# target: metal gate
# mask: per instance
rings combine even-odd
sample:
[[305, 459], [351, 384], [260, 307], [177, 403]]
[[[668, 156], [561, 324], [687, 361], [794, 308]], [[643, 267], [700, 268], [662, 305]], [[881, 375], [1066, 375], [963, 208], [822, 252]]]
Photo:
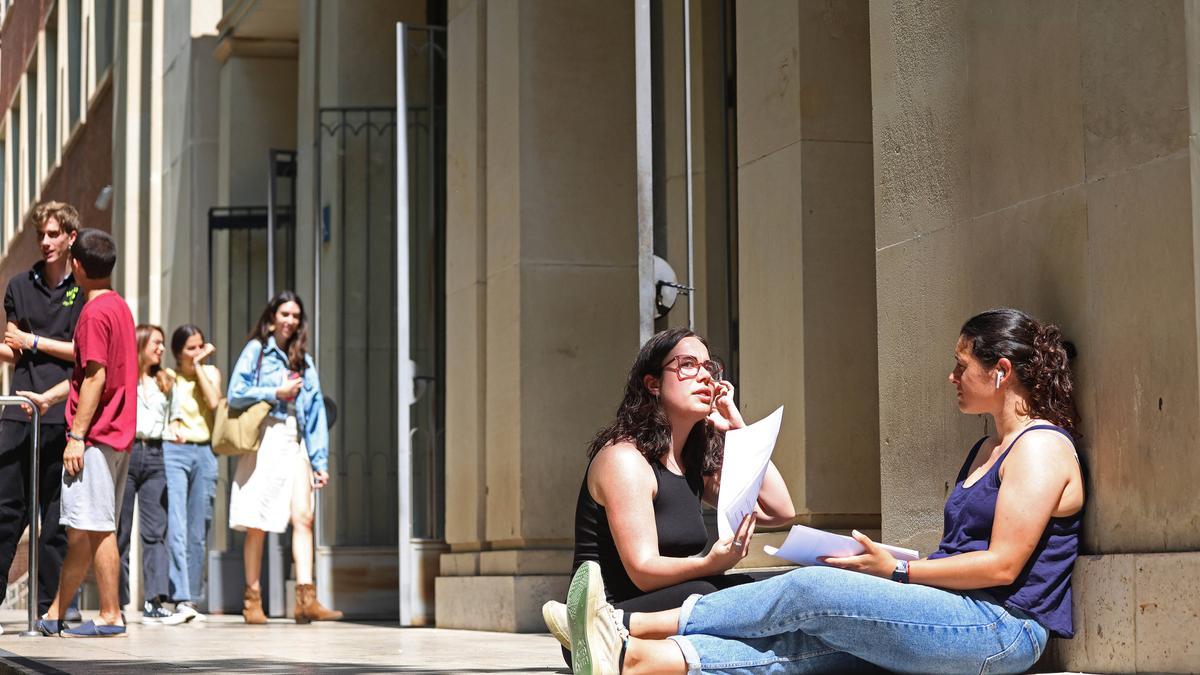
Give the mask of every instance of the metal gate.
[[[334, 502], [323, 525], [327, 542], [336, 546], [404, 547], [396, 525], [404, 516], [413, 533], [407, 547], [444, 538], [444, 494], [445, 192], [445, 29], [408, 26], [402, 81], [408, 97], [403, 139], [398, 138], [396, 109], [389, 107], [336, 107], [320, 109], [317, 150], [318, 192], [318, 349], [329, 381], [323, 383], [339, 401], [342, 422], [333, 430], [331, 470], [337, 473], [325, 498]], [[411, 514], [402, 513], [399, 483], [410, 467], [397, 450], [401, 400], [411, 401], [407, 433], [411, 443]], [[400, 248], [397, 181], [407, 177], [407, 239]], [[406, 323], [411, 365], [398, 363], [400, 324]], [[407, 149], [405, 167], [396, 167], [400, 140]], [[400, 269], [407, 270], [406, 284], [397, 283]], [[401, 248], [408, 249], [404, 262], [397, 259]], [[401, 551], [401, 568], [409, 557]], [[396, 374], [411, 373], [411, 382]]]

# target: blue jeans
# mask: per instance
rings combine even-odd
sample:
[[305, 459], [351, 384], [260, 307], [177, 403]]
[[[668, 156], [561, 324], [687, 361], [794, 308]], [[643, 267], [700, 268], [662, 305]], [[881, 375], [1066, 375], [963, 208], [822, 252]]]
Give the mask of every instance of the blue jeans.
[[855, 572], [826, 567], [804, 567], [770, 579], [687, 599], [681, 610], [678, 635], [671, 638], [681, 647], [690, 672], [721, 673], [813, 673], [894, 671], [912, 673], [1021, 673], [1034, 665], [1044, 650], [1048, 635], [1042, 626], [1020, 613], [996, 604], [986, 593], [947, 591], [917, 584], [908, 585]]
[[118, 526], [117, 537], [121, 563], [119, 598], [122, 606], [129, 602], [129, 558], [135, 497], [139, 506], [140, 534], [142, 549], [144, 596], [146, 600], [169, 599], [169, 557], [166, 539], [167, 525], [167, 487], [162, 445], [160, 441], [146, 441], [138, 438], [132, 445], [128, 474]]
[[177, 602], [198, 600], [202, 594], [203, 573], [208, 530], [211, 522], [217, 475], [217, 462], [208, 444], [163, 442], [163, 450], [168, 492], [168, 518], [167, 537], [170, 560], [169, 573], [172, 600]]

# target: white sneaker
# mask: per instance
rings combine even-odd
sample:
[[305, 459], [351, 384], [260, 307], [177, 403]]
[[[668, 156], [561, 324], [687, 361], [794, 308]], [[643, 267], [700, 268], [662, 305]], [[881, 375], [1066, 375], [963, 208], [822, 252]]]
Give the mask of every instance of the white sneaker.
[[593, 561], [587, 561], [576, 570], [570, 586], [567, 604], [570, 639], [572, 646], [572, 670], [575, 675], [618, 675], [620, 671], [621, 650], [629, 635], [619, 619], [615, 608], [607, 602], [599, 564]]
[[542, 614], [545, 623], [549, 631], [567, 651], [571, 651], [571, 641], [567, 606], [563, 603], [555, 601], [548, 601], [543, 605]]
[[206, 616], [198, 611], [194, 602], [188, 601], [184, 601], [176, 604], [174, 614], [183, 616], [182, 622], [196, 621], [201, 622], [206, 621]]

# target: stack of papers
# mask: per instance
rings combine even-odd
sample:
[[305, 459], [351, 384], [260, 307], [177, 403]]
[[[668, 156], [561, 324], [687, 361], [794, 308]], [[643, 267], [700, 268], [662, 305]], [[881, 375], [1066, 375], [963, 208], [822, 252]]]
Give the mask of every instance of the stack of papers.
[[719, 538], [726, 538], [734, 534], [744, 518], [755, 509], [759, 492], [773, 452], [781, 426], [783, 406], [779, 406], [772, 414], [756, 423], [740, 429], [729, 430], [725, 436], [724, 455], [717, 509], [718, 515], [717, 519]]
[[[856, 556], [865, 553], [865, 548], [856, 540], [851, 537], [831, 533], [801, 525], [794, 525], [781, 547], [764, 546], [764, 552], [805, 566], [824, 565], [820, 558]], [[880, 546], [891, 553], [896, 559], [912, 561], [919, 558], [919, 554], [916, 550], [880, 544]]]

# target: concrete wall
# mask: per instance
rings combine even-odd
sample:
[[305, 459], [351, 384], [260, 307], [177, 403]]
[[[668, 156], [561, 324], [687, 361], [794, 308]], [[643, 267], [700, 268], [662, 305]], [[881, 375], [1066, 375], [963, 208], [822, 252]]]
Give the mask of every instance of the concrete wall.
[[870, 53], [866, 2], [826, 3], [746, 3], [737, 5], [737, 111], [739, 296], [741, 355], [741, 409], [748, 419], [761, 418], [783, 403], [787, 407], [774, 458], [791, 490], [801, 522], [835, 528], [878, 527], [879, 491], [875, 343], [874, 267], [872, 257], [871, 128]]
[[436, 597], [438, 626], [544, 631], [538, 610], [544, 600], [565, 594], [573, 531], [573, 508], [583, 473], [586, 443], [615, 407], [638, 340], [634, 163], [632, 6], [543, 2], [456, 3], [450, 14], [449, 136], [448, 317], [447, 490], [447, 540], [453, 552], [443, 556]]
[[[1076, 640], [1062, 644], [1056, 658], [1069, 669], [1183, 672], [1197, 668], [1195, 631], [1166, 629], [1173, 622], [1193, 622], [1200, 603], [1177, 590], [1198, 557], [1200, 498], [1192, 487], [1200, 476], [1193, 448], [1200, 431], [1193, 189], [1195, 151], [1188, 146], [1197, 112], [1189, 93], [1196, 42], [1189, 2], [987, 3], [886, 0], [871, 5], [881, 452], [884, 538], [930, 552], [941, 531], [941, 505], [970, 444], [986, 431], [984, 420], [958, 414], [947, 378], [958, 327], [968, 316], [992, 306], [1016, 306], [1059, 325], [1080, 349], [1075, 368], [1090, 486], [1083, 546], [1091, 554], [1076, 567]], [[1168, 560], [1150, 554], [1181, 551]]]

